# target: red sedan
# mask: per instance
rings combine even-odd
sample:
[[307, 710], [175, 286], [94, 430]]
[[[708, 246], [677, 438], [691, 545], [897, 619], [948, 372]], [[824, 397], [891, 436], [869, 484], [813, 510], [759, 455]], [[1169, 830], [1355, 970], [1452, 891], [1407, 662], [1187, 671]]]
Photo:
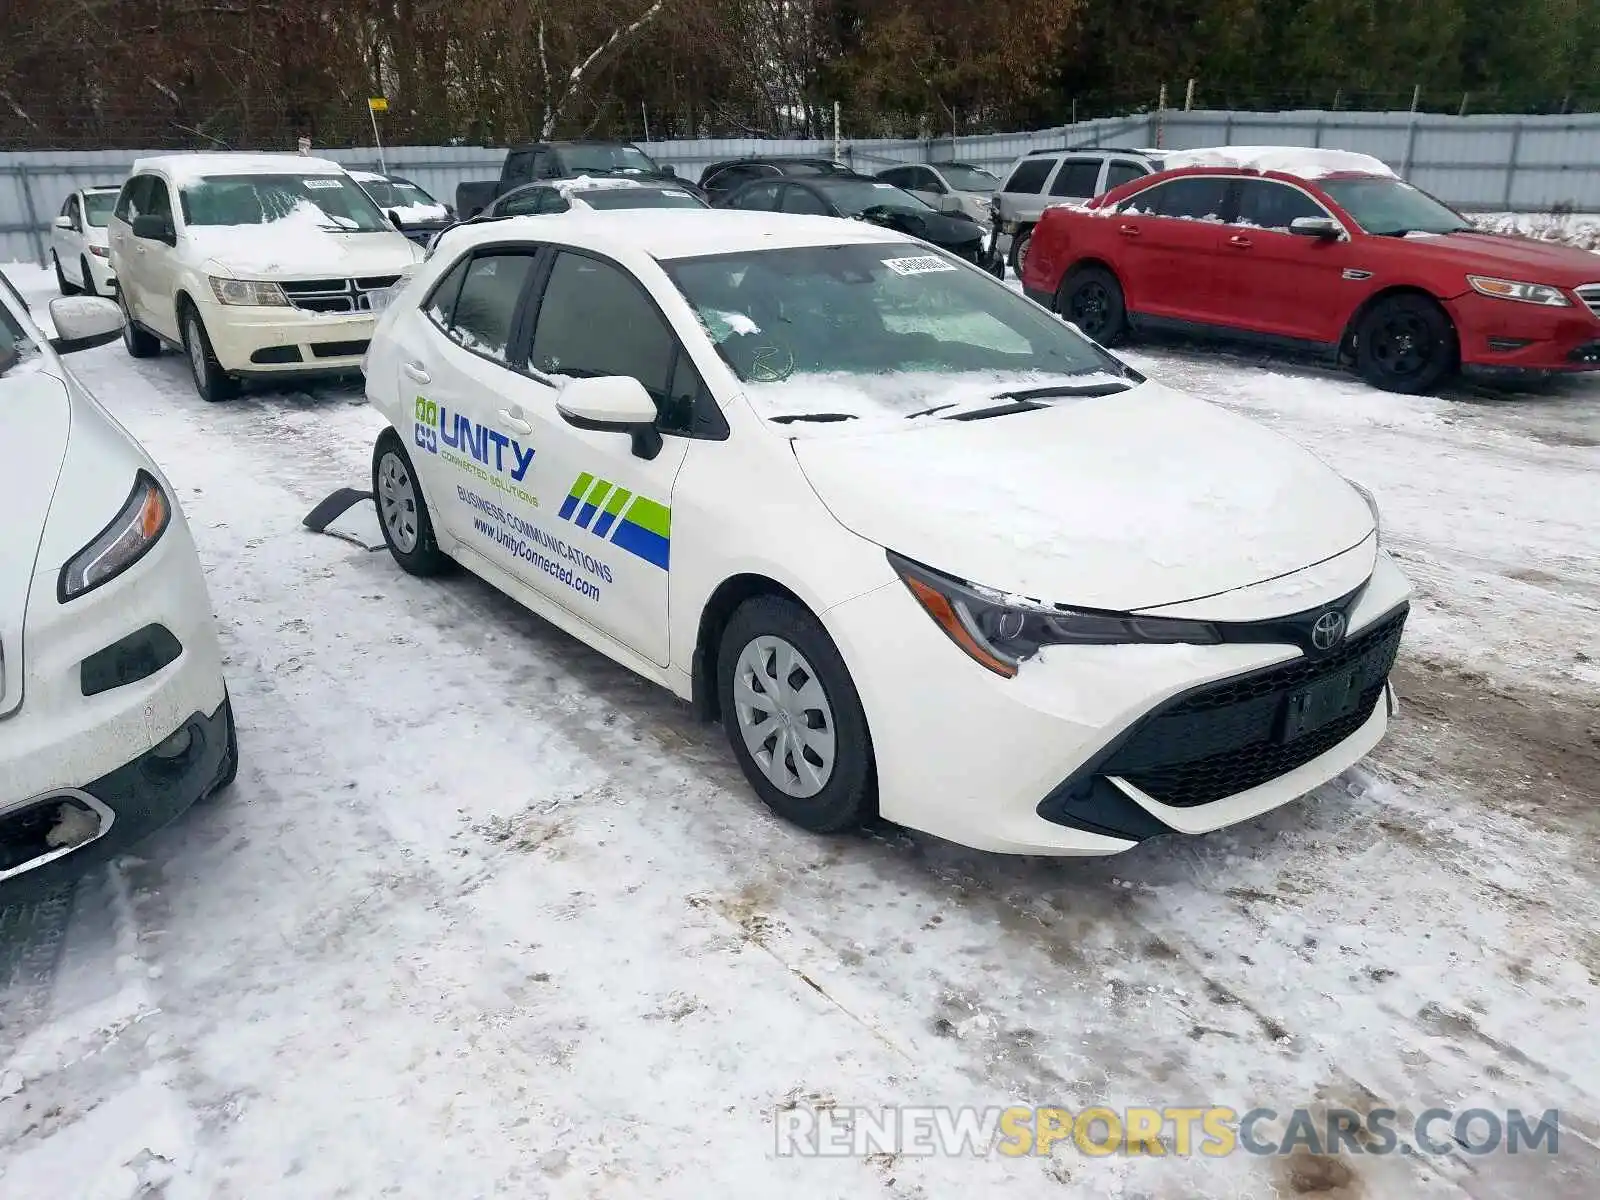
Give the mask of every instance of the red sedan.
[[1026, 292], [1107, 346], [1132, 334], [1165, 331], [1249, 341], [1349, 365], [1375, 387], [1402, 393], [1426, 392], [1454, 372], [1490, 377], [1600, 370], [1600, 255], [1529, 239], [1477, 232], [1455, 211], [1398, 178], [1375, 158], [1333, 151], [1231, 148], [1172, 156], [1184, 164], [1121, 186], [1083, 206], [1048, 209], [1036, 228], [1021, 278]]

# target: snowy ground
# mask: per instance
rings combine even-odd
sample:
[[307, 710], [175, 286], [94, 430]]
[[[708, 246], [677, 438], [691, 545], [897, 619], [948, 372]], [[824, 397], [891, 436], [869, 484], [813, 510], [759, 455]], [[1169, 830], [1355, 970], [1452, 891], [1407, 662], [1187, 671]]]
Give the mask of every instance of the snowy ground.
[[[52, 905], [0, 913], [0, 1195], [23, 1198], [509, 1197], [572, 1200], [989, 1196], [1185, 1200], [1593, 1197], [1600, 1188], [1600, 862], [1595, 853], [1600, 770], [1600, 380], [1510, 397], [1470, 392], [1420, 400], [1381, 395], [1343, 376], [1288, 364], [1172, 349], [1135, 352], [1139, 367], [1282, 428], [1374, 491], [1419, 596], [1398, 676], [1403, 717], [1371, 762], [1302, 802], [1217, 836], [1156, 842], [1104, 862], [985, 857], [900, 832], [820, 840], [774, 821], [746, 789], [717, 729], [469, 578], [414, 581], [381, 555], [301, 530], [299, 518], [334, 487], [364, 481], [376, 418], [352, 388], [256, 394], [220, 407], [199, 402], [176, 355], [135, 363], [115, 345], [72, 360], [81, 377], [166, 467], [195, 528], [221, 623], [245, 760], [237, 786]], [[1091, 1158], [1063, 1145], [1050, 1159], [774, 1158], [777, 1106], [1018, 1103], [1088, 1104], [1560, 1110], [1560, 1155]], [[44, 275], [14, 272], [42, 308]]]

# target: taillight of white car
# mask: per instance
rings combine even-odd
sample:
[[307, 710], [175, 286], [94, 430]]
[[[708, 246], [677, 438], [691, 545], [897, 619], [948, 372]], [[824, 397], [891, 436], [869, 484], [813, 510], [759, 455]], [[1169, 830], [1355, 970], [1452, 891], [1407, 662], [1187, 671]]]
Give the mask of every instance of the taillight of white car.
[[62, 604], [85, 594], [117, 577], [141, 559], [158, 541], [169, 525], [172, 513], [171, 505], [159, 482], [147, 472], [140, 470], [129, 498], [114, 520], [94, 539], [68, 561], [62, 569], [58, 584], [58, 599]]

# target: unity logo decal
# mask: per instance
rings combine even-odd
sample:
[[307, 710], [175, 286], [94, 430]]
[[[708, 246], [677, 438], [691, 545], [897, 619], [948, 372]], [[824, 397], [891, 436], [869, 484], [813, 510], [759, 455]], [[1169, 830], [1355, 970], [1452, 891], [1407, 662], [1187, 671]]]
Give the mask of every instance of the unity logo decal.
[[1327, 651], [1334, 647], [1343, 637], [1346, 626], [1346, 618], [1341, 612], [1330, 610], [1318, 617], [1312, 628], [1311, 637], [1313, 647], [1319, 651]]

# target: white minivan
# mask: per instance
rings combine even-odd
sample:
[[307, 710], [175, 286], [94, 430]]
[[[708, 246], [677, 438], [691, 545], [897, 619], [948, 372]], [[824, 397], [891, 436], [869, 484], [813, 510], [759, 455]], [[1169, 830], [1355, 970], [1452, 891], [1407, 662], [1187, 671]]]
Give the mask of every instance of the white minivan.
[[118, 198], [110, 224], [110, 255], [125, 316], [124, 343], [132, 357], [149, 357], [167, 344], [186, 353], [198, 392], [210, 402], [227, 399], [249, 377], [282, 379], [358, 372], [374, 327], [373, 297], [390, 289], [423, 258], [423, 251], [397, 230], [357, 182], [335, 162], [300, 155], [227, 153], [170, 155], [137, 160]]

